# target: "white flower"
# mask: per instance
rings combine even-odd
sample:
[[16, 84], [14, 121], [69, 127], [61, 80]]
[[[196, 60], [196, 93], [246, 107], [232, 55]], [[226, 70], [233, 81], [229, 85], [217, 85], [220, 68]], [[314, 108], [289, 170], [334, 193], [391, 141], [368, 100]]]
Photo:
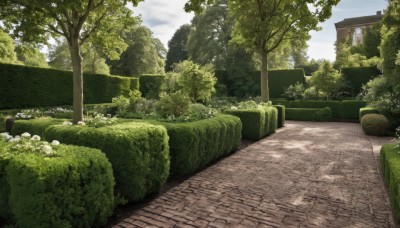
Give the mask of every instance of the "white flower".
[[41, 139], [41, 137], [37, 135], [33, 135], [35, 136], [32, 136], [31, 140], [36, 141], [40, 141]]
[[48, 145], [50, 143], [46, 142], [43, 142], [43, 145]]
[[77, 125], [78, 123], [78, 125], [82, 125], [82, 126], [86, 124], [82, 121], [78, 121]]
[[27, 132], [26, 132], [22, 134], [21, 133], [21, 137], [30, 138], [31, 136], [31, 134]]
[[60, 142], [56, 140], [53, 140], [51, 144], [52, 145], [56, 146], [60, 145]]
[[11, 142], [19, 142], [20, 140], [20, 138], [12, 138], [8, 141]]
[[238, 108], [234, 106], [233, 107], [232, 105], [231, 110], [237, 110]]
[[66, 121], [65, 122], [64, 120], [63, 125], [68, 126], [68, 125], [72, 125], [72, 122]]
[[44, 152], [48, 155], [52, 153], [52, 147], [48, 145], [44, 145], [42, 148]]

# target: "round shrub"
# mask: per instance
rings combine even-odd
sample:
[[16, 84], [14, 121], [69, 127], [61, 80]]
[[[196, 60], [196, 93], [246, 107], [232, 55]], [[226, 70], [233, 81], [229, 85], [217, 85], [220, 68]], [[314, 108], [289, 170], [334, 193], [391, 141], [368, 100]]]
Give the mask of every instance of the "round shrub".
[[364, 132], [368, 135], [379, 136], [384, 136], [387, 131], [389, 126], [389, 122], [387, 118], [383, 115], [379, 114], [366, 114], [361, 120], [361, 125]]

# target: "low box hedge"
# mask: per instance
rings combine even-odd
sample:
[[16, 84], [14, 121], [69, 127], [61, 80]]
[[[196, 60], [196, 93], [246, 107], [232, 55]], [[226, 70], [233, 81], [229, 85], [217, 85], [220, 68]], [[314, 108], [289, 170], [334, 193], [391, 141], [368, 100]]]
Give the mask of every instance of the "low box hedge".
[[11, 134], [14, 135], [19, 135], [25, 132], [28, 132], [34, 135], [38, 135], [42, 137], [44, 137], [44, 133], [45, 131], [49, 126], [62, 124], [62, 123], [67, 120], [62, 119], [44, 118], [38, 118], [40, 119], [24, 120], [15, 120], [13, 124]]
[[331, 109], [332, 117], [335, 118], [340, 118], [341, 112], [341, 105], [340, 101], [327, 101], [307, 100], [303, 100], [299, 101], [297, 100], [295, 101], [291, 101], [289, 107], [292, 108], [323, 108], [328, 107]]
[[378, 110], [375, 108], [370, 107], [366, 107], [364, 108], [360, 108], [359, 113], [359, 117], [360, 123], [362, 118], [362, 117], [368, 114], [380, 114], [379, 110]]
[[259, 140], [270, 134], [274, 133], [277, 127], [278, 123], [278, 109], [271, 107], [267, 107], [263, 108], [246, 109], [230, 110], [226, 110], [225, 113], [231, 115], [239, 117], [242, 123], [242, 137], [245, 139], [255, 140]]
[[261, 109], [253, 108], [255, 109], [248, 109], [228, 110], [224, 112], [227, 114], [232, 115], [240, 118], [240, 120], [242, 124], [242, 137], [245, 139], [255, 140], [259, 140], [266, 136], [266, 134], [265, 127], [268, 122], [266, 124], [266, 120], [267, 120], [265, 111]]
[[168, 176], [170, 167], [169, 154], [168, 137], [166, 129], [161, 126], [157, 126], [145, 123], [125, 123], [107, 127], [95, 128], [84, 126], [64, 126], [60, 125], [50, 126], [45, 132], [45, 138], [48, 140], [58, 139], [63, 143], [90, 147], [99, 149], [105, 154], [112, 164], [116, 183], [116, 191], [130, 202], [142, 200], [146, 196], [153, 193], [157, 193], [165, 183]]
[[171, 174], [181, 175], [190, 174], [206, 166], [220, 157], [231, 153], [239, 147], [241, 140], [241, 135], [242, 125], [240, 119], [236, 117], [228, 115], [219, 115], [219, 116], [207, 119], [186, 123], [167, 123], [152, 121], [149, 123], [163, 125], [168, 130], [171, 161]]
[[395, 145], [391, 144], [386, 144], [381, 148], [380, 155], [380, 163], [382, 172], [387, 186], [388, 186], [391, 203], [393, 209], [397, 218], [400, 219], [400, 158], [399, 149], [394, 149]]
[[341, 118], [350, 119], [357, 119], [359, 118], [360, 108], [362, 108], [366, 106], [366, 102], [365, 101], [353, 100], [343, 100], [341, 103]]
[[288, 108], [290, 108], [290, 101], [289, 101], [285, 99], [271, 99], [272, 104], [275, 105], [282, 105]]
[[289, 120], [308, 121], [323, 122], [331, 121], [332, 115], [330, 108], [326, 107], [327, 108], [286, 108], [286, 113], [285, 111], [286, 119]]
[[286, 116], [285, 118], [286, 107], [283, 105], [273, 105], [273, 107], [275, 107], [277, 109], [278, 113], [278, 128], [280, 128], [284, 127], [285, 123]]
[[10, 143], [1, 142], [0, 147], [0, 190], [0, 217], [12, 219], [18, 227], [91, 227], [104, 225], [108, 217], [112, 215], [115, 204], [113, 188], [115, 183], [113, 178], [111, 165], [105, 156], [98, 150], [83, 147], [60, 145], [55, 149], [54, 156], [47, 157], [42, 154], [10, 151]]

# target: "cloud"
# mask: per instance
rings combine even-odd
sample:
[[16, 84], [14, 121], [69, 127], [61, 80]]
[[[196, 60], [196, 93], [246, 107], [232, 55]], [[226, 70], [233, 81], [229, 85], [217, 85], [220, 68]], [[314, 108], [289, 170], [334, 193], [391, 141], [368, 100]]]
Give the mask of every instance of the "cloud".
[[135, 16], [141, 15], [142, 21], [143, 19], [143, 24], [151, 29], [155, 37], [159, 38], [166, 47], [167, 47], [168, 42], [172, 37], [175, 32], [181, 25], [189, 23], [195, 14], [190, 13], [186, 13], [183, 8], [187, 0], [146, 0], [146, 1], [139, 3], [138, 7], [133, 9]]

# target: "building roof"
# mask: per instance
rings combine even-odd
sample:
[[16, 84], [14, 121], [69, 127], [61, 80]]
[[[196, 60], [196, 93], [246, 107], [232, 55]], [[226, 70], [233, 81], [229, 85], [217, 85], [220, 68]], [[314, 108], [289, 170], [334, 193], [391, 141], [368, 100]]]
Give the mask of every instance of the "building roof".
[[379, 10], [376, 15], [367, 16], [351, 18], [347, 18], [340, 22], [336, 23], [335, 22], [335, 27], [338, 28], [349, 27], [357, 25], [372, 24], [376, 23], [382, 20], [383, 16]]

